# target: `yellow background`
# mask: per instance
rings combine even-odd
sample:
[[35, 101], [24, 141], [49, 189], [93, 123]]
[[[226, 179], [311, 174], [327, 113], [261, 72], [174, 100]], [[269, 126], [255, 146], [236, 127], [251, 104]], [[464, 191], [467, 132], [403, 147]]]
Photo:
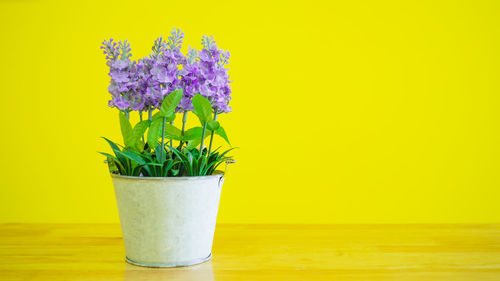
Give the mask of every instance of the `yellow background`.
[[231, 50], [230, 74], [233, 81], [233, 112], [220, 118], [233, 144], [241, 148], [233, 153], [238, 163], [230, 167], [223, 192], [219, 216], [220, 223], [413, 223], [500, 222], [500, 130], [499, 126], [500, 12], [499, 1], [152, 1], [9, 1], [0, 1], [0, 82], [1, 103], [0, 222], [119, 222], [111, 180], [99, 151], [108, 151], [100, 135], [121, 142], [116, 109], [107, 108], [109, 78], [100, 46], [104, 38], [129, 39], [135, 58], [148, 54], [155, 38], [177, 27], [186, 32], [184, 50], [189, 45], [199, 48], [202, 34], [213, 34], [220, 48]]

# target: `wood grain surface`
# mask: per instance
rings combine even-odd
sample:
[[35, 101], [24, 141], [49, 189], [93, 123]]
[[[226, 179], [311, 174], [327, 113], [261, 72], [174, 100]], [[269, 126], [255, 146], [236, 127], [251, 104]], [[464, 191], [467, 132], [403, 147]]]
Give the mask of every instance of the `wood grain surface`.
[[483, 224], [477, 225], [217, 225], [212, 260], [202, 264], [188, 267], [169, 269], [144, 268], [128, 264], [124, 261], [125, 253], [119, 225], [93, 224], [0, 224], [0, 280], [195, 280], [199, 281], [218, 280], [460, 280], [500, 280], [500, 225]]

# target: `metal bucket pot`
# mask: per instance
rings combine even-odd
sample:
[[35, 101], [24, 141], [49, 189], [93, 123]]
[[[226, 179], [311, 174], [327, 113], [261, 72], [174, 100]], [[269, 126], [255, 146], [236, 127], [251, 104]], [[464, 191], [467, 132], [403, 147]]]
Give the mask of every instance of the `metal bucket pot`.
[[207, 176], [158, 178], [148, 177], [136, 177], [112, 175], [125, 247], [127, 261], [132, 264], [151, 267], [173, 267], [197, 264], [210, 259], [220, 196], [224, 178], [222, 174]]

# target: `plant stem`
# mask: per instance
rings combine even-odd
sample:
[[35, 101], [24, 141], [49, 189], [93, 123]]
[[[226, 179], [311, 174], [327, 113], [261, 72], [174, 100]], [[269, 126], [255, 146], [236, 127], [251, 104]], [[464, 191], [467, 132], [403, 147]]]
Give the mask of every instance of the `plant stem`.
[[167, 118], [163, 117], [162, 128], [162, 132], [161, 147], [160, 160], [162, 164], [164, 161], [164, 148], [165, 132], [166, 119]]
[[[184, 136], [186, 121], [187, 123], [187, 112], [186, 110], [183, 114], [182, 126], [181, 135], [182, 136]], [[179, 147], [182, 147], [183, 142], [181, 139]]]
[[203, 130], [202, 135], [200, 147], [200, 156], [203, 155], [203, 144], [206, 132], [207, 122], [205, 122], [203, 126]]
[[[143, 121], [143, 116], [141, 115], [143, 115], [142, 111], [139, 111], [140, 122], [141, 121]], [[142, 141], [145, 142], [145, 139], [143, 134], [142, 137]]]
[[[173, 145], [173, 141], [171, 137], [170, 141], [170, 145], [172, 148]], [[171, 121], [170, 124], [173, 125], [173, 121]]]
[[[208, 154], [207, 154], [209, 157], [212, 148], [212, 144], [214, 135], [214, 131], [211, 131], [211, 136], [209, 145]], [[217, 119], [218, 110], [216, 109], [214, 113], [214, 119], [212, 120], [216, 121]]]
[[148, 109], [148, 120], [151, 121], [152, 121], [152, 114], [153, 108], [152, 110], [151, 104]]
[[181, 136], [185, 135], [184, 134], [185, 129], [185, 125], [187, 121], [187, 112], [186, 110], [183, 114], [182, 127]]
[[129, 119], [129, 111], [124, 111], [126, 118]]

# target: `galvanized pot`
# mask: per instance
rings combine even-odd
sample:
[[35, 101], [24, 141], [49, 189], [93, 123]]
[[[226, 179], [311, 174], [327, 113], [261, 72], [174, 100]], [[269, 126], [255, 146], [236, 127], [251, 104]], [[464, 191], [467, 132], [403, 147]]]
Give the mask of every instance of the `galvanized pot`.
[[210, 259], [222, 184], [224, 179], [222, 174], [208, 176], [190, 177], [172, 177], [166, 178], [121, 176], [112, 174], [112, 178], [114, 185], [119, 214], [126, 252], [126, 260], [132, 264], [151, 267], [173, 267], [197, 264]]

